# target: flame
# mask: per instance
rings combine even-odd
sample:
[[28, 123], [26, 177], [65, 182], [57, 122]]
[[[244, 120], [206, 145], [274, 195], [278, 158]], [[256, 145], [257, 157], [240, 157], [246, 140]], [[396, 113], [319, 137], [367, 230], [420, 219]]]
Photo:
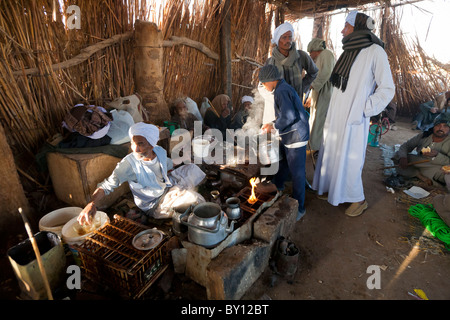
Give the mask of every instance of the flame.
[[248, 200], [248, 201], [250, 204], [254, 204], [257, 200], [255, 193], [256, 182], [256, 178], [254, 177], [249, 180], [249, 181], [252, 187], [251, 195]]

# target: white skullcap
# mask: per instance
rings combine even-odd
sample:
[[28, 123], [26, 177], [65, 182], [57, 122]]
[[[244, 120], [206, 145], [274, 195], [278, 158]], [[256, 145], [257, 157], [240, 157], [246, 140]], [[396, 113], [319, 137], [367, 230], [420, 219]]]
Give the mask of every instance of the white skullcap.
[[130, 127], [129, 132], [130, 139], [132, 139], [134, 135], [135, 136], [144, 136], [151, 146], [155, 147], [156, 146], [159, 139], [159, 129], [155, 125], [149, 124], [142, 122], [138, 122]]
[[271, 40], [272, 43], [276, 45], [278, 45], [279, 40], [282, 35], [289, 31], [291, 31], [292, 35], [293, 38], [294, 34], [294, 29], [292, 25], [290, 23], [286, 22], [277, 27], [274, 32], [273, 37]]
[[357, 10], [352, 10], [354, 11], [350, 11], [350, 12], [347, 16], [345, 22], [346, 22], [353, 26], [353, 27], [355, 26], [355, 22], [356, 16], [358, 12]]
[[243, 96], [241, 100], [241, 102], [242, 104], [246, 102], [248, 102], [253, 103], [254, 101], [254, 99], [252, 97], [248, 96]]

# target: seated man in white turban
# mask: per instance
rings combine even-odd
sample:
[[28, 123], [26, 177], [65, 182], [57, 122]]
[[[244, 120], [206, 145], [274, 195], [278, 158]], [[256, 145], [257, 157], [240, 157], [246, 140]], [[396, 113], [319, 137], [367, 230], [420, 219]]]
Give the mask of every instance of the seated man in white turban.
[[[168, 158], [165, 149], [157, 145], [159, 138], [159, 129], [155, 125], [139, 122], [130, 127], [129, 134], [131, 141], [131, 147], [133, 152], [124, 157], [117, 165], [112, 174], [98, 185], [91, 198], [92, 201], [87, 204], [78, 217], [79, 224], [90, 224], [97, 211], [96, 203], [109, 194], [123, 183], [128, 181], [136, 205], [146, 216], [159, 218], [154, 214], [162, 197], [168, 192], [169, 188], [181, 181], [168, 176], [168, 171], [173, 168], [172, 160]], [[198, 182], [204, 179], [204, 173], [194, 164], [183, 165], [192, 170], [184, 170], [185, 173], [192, 174], [196, 176]], [[186, 181], [191, 178], [187, 177]]]
[[250, 96], [246, 96], [246, 95], [242, 97], [241, 101], [242, 105], [238, 112], [234, 115], [232, 119], [230, 128], [233, 129], [242, 129], [242, 128], [247, 121], [251, 107], [254, 102], [254, 99]]

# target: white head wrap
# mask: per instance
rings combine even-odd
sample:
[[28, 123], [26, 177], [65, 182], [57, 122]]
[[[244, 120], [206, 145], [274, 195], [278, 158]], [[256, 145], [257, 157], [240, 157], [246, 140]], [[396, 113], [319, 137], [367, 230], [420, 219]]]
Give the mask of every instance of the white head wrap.
[[290, 23], [286, 22], [277, 27], [274, 32], [271, 41], [273, 44], [278, 45], [279, 40], [282, 35], [289, 31], [291, 31], [293, 37], [294, 35], [294, 29], [292, 25]]
[[350, 11], [350, 12], [347, 16], [345, 22], [346, 22], [353, 26], [354, 28], [356, 16], [358, 12], [357, 10], [352, 10], [354, 11]]
[[253, 104], [254, 100], [252, 97], [248, 96], [243, 96], [241, 100], [241, 102], [242, 104], [246, 102], [249, 102]]
[[159, 129], [155, 125], [149, 124], [142, 122], [138, 122], [130, 127], [129, 132], [130, 139], [132, 139], [134, 135], [135, 136], [144, 136], [151, 146], [155, 147], [156, 146], [159, 139]]

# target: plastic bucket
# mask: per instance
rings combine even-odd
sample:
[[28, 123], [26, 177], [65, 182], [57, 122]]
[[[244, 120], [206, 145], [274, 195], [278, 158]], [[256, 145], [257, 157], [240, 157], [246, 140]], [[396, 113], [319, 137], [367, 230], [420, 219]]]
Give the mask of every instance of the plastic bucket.
[[[43, 280], [32, 244], [30, 238], [9, 249], [7, 253], [8, 257], [19, 284], [20, 289], [25, 299], [42, 300], [48, 298], [45, 284]], [[55, 290], [63, 285], [65, 277], [66, 258], [60, 238], [54, 233], [46, 231], [41, 231], [34, 235], [34, 239], [39, 249], [42, 263], [47, 275], [47, 279], [49, 283], [51, 290]]]
[[80, 245], [84, 242], [85, 238], [91, 236], [94, 232], [96, 230], [104, 226], [105, 224], [111, 222], [108, 216], [105, 212], [97, 211], [95, 218], [93, 222], [93, 227], [91, 231], [87, 233], [84, 233], [82, 228], [79, 224], [76, 217], [72, 219], [63, 226], [62, 231], [62, 237], [63, 241], [67, 244], [71, 252], [76, 263], [80, 266], [81, 262], [79, 258], [78, 251], [74, 247], [74, 245]]
[[368, 139], [368, 144], [373, 147], [378, 147], [379, 145], [379, 136], [374, 134], [371, 132], [369, 132]]
[[72, 219], [78, 216], [83, 209], [79, 207], [67, 207], [65, 208], [57, 209], [47, 214], [40, 219], [39, 224], [39, 231], [47, 231], [52, 232], [56, 234], [60, 237], [62, 237], [62, 229], [65, 224]]

